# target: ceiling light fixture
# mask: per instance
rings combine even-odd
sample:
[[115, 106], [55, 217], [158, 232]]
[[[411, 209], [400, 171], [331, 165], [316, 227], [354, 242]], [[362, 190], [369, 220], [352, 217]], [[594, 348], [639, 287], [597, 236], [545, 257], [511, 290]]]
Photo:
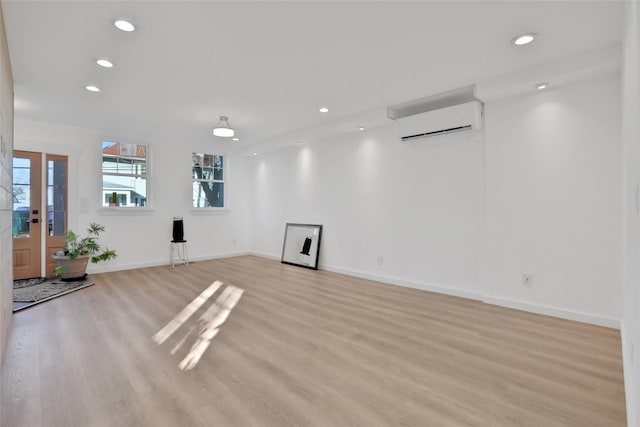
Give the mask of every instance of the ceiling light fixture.
[[127, 32], [131, 32], [135, 30], [135, 26], [131, 23], [125, 20], [118, 20], [114, 22], [114, 24], [119, 30]]
[[303, 142], [299, 140], [295, 142], [297, 143], [295, 144], [299, 145], [303, 144]]
[[549, 83], [547, 82], [542, 82], [535, 85], [535, 88], [539, 90], [543, 90], [543, 89], [547, 88]]
[[220, 137], [233, 137], [235, 134], [235, 130], [230, 127], [227, 116], [220, 116], [220, 120], [213, 130], [213, 135]]
[[111, 68], [115, 65], [112, 62], [106, 59], [102, 58], [99, 59], [95, 62], [102, 67], [107, 68]]
[[359, 127], [358, 129], [359, 131], [363, 131], [366, 129], [363, 127]]
[[526, 34], [520, 35], [512, 39], [511, 43], [517, 46], [520, 46], [528, 44], [532, 42], [536, 38], [537, 34], [535, 33], [528, 33]]
[[100, 88], [94, 85], [88, 85], [84, 87], [86, 88], [85, 89], [91, 92], [100, 92]]
[[319, 108], [319, 112], [323, 113], [327, 113], [329, 111], [328, 107], [324, 106], [323, 106]]
[[259, 154], [256, 152], [254, 152], [253, 155], [256, 156]]
[[235, 141], [239, 141], [239, 138], [235, 137], [233, 137], [232, 140]]

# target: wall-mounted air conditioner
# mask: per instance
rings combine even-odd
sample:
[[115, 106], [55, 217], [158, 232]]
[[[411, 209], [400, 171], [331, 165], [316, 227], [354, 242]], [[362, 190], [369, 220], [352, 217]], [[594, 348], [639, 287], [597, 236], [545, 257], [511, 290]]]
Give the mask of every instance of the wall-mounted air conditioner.
[[482, 130], [482, 117], [483, 105], [478, 100], [464, 103], [396, 119], [395, 122], [397, 133], [401, 140], [407, 142], [419, 139], [463, 131], [472, 130]]

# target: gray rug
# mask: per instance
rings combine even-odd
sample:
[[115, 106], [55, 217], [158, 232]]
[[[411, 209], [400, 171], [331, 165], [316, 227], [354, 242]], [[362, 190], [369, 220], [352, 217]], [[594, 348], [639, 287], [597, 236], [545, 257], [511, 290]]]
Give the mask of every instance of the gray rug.
[[39, 278], [35, 278], [16, 280], [14, 281], [13, 288], [15, 289], [32, 286], [38, 284], [45, 282], [48, 279], [41, 277], [37, 277]]
[[49, 300], [80, 289], [93, 285], [94, 283], [88, 276], [83, 279], [78, 281], [71, 281], [67, 282], [56, 279], [50, 279], [39, 283], [35, 283], [31, 285], [24, 286], [24, 283], [15, 283], [13, 291], [14, 311], [16, 311], [44, 301]]

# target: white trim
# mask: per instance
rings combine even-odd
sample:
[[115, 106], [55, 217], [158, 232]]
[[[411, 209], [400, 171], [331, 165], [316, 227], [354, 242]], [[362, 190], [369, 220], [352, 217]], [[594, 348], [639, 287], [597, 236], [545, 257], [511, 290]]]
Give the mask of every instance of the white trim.
[[488, 304], [511, 308], [523, 311], [566, 319], [586, 323], [617, 329], [621, 328], [621, 320], [607, 317], [589, 314], [561, 308], [536, 304], [503, 298], [488, 296], [484, 296], [483, 302]]
[[626, 333], [623, 320], [621, 320], [620, 323], [620, 330], [621, 344], [623, 364], [623, 372], [624, 372], [628, 371], [624, 367], [630, 367], [631, 365], [630, 360], [628, 360], [627, 353], [628, 349], [627, 347], [628, 345], [626, 341]]
[[[516, 309], [522, 311], [545, 315], [601, 326], [617, 329], [621, 329], [621, 320], [607, 317], [589, 314], [561, 308], [528, 303], [509, 299], [489, 296], [477, 292], [425, 283], [416, 282], [361, 272], [342, 268], [332, 267], [321, 263], [318, 268], [320, 269], [381, 282], [394, 285], [417, 289], [476, 300], [493, 305]], [[280, 257], [264, 253], [256, 252], [248, 252], [252, 255], [279, 261]]]
[[120, 207], [114, 206], [112, 207], [102, 207], [97, 209], [98, 215], [151, 215], [155, 212], [153, 208], [143, 207]]
[[250, 251], [249, 254], [250, 255], [268, 259], [277, 261], [281, 261], [281, 256], [276, 256], [265, 253]]
[[[148, 142], [130, 142], [130, 137], [122, 139], [129, 141], [125, 143], [121, 141], [121, 138], [102, 137], [99, 142], [98, 147], [100, 177], [98, 185], [99, 186], [98, 193], [102, 195], [98, 201], [98, 205], [103, 209], [110, 209], [104, 205], [104, 198], [103, 194], [104, 190], [104, 180], [105, 174], [102, 170], [103, 154], [102, 144], [105, 142], [111, 142], [121, 144], [131, 144], [143, 146], [145, 147], [145, 164], [146, 172], [144, 177], [146, 190], [146, 206], [142, 207], [123, 207], [121, 208], [134, 209], [153, 209], [154, 196], [153, 192], [154, 186], [152, 182], [153, 178], [153, 164], [154, 162], [152, 158], [153, 152]], [[106, 174], [108, 176], [124, 176], [117, 174]], [[98, 214], [105, 214], [105, 210], [101, 212], [99, 209]], [[140, 175], [132, 175], [130, 176], [135, 177]], [[148, 214], [152, 214], [151, 210]], [[109, 208], [114, 209], [114, 207]]]
[[[94, 274], [112, 272], [160, 266], [170, 266], [170, 259], [164, 260], [143, 262], [128, 264], [108, 265], [106, 264], [98, 266], [89, 265], [87, 272], [89, 274]], [[247, 252], [236, 252], [238, 253], [233, 253], [209, 255], [189, 258], [189, 262], [207, 261], [209, 260], [251, 255]], [[167, 246], [167, 254], [169, 250]]]
[[[385, 276], [375, 275], [353, 270], [336, 267], [332, 267], [324, 264], [318, 264], [319, 269], [375, 281], [382, 282], [388, 284], [423, 290], [433, 292], [481, 301], [482, 294], [460, 289], [451, 288], [399, 279]], [[252, 251], [248, 254], [272, 260], [280, 261], [282, 257], [264, 253]]]
[[320, 264], [319, 267], [320, 269], [361, 278], [374, 281], [382, 282], [388, 284], [427, 291], [481, 301], [482, 299], [482, 294], [461, 289], [440, 286], [432, 284], [409, 281], [385, 276], [374, 275], [357, 271], [329, 266]]
[[[607, 317], [589, 314], [566, 309], [535, 304], [503, 298], [488, 296], [465, 290], [430, 284], [410, 281], [384, 276], [375, 275], [357, 271], [320, 264], [319, 269], [389, 284], [399, 286], [476, 300], [489, 304], [544, 315], [606, 327], [621, 330], [623, 346], [623, 355], [626, 354], [623, 325], [621, 320]], [[165, 266], [170, 264], [168, 260], [146, 262], [124, 265], [97, 267], [91, 267], [88, 273], [92, 274], [159, 266]], [[280, 262], [280, 256], [252, 251], [210, 255], [189, 258], [189, 262], [193, 262], [250, 255]]]
[[[632, 382], [633, 362], [630, 357], [630, 349], [628, 348], [629, 342], [633, 337], [627, 337], [627, 333], [624, 322], [622, 319], [620, 330], [623, 365], [623, 374], [625, 390], [627, 414], [632, 414], [634, 402], [631, 400], [634, 393], [632, 389]], [[629, 426], [632, 426], [630, 418], [629, 421]]]
[[[197, 154], [219, 156], [223, 157], [223, 165], [222, 169], [223, 173], [223, 180], [215, 180], [197, 179], [191, 178], [192, 186], [191, 212], [200, 214], [227, 214], [230, 210], [230, 204], [228, 190], [229, 190], [230, 172], [230, 156], [225, 152], [216, 153], [192, 151], [192, 155]], [[193, 206], [193, 182], [202, 182], [223, 183], [223, 207], [197, 207]], [[193, 164], [192, 162], [189, 172], [193, 173]]]
[[195, 208], [191, 207], [190, 211], [192, 214], [201, 215], [222, 215], [229, 214], [232, 210], [228, 208], [208, 207]]

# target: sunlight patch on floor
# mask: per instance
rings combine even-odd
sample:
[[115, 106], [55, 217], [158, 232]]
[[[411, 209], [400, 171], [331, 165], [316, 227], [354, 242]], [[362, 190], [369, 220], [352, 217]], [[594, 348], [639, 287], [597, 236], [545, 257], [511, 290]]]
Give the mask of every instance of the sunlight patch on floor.
[[[193, 336], [197, 330], [197, 335], [188, 353], [178, 365], [181, 370], [191, 370], [195, 367], [209, 346], [211, 341], [215, 337], [244, 293], [243, 289], [230, 285], [224, 288], [216, 299], [200, 316], [171, 350], [171, 354], [177, 353]], [[169, 339], [179, 328], [187, 323], [191, 316], [199, 310], [224, 284], [219, 281], [215, 281], [197, 297], [176, 315], [172, 320], [153, 336], [153, 339], [159, 346]]]

